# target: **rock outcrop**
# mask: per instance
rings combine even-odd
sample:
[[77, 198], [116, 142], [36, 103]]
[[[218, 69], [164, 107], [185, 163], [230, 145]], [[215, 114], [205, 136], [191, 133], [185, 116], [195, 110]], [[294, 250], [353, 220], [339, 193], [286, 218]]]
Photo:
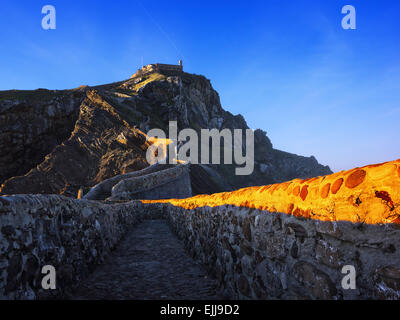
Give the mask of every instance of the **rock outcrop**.
[[[205, 77], [171, 71], [159, 73], [153, 71], [146, 74], [140, 73], [125, 81], [96, 87], [62, 91], [37, 90], [33, 92], [15, 91], [0, 93], [0, 170], [1, 194], [15, 194], [10, 196], [0, 196], [0, 299], [26, 299], [64, 297], [104, 260], [130, 227], [145, 219], [167, 219], [171, 227], [183, 241], [189, 253], [204, 264], [229, 296], [244, 299], [400, 299], [400, 251], [397, 244], [400, 234], [400, 160], [358, 168], [333, 174], [313, 157], [302, 157], [274, 149], [265, 132], [255, 130], [255, 171], [249, 176], [234, 175], [235, 165], [155, 164], [148, 166], [145, 155], [151, 143], [145, 134], [149, 129], [158, 128], [168, 132], [168, 122], [176, 120], [180, 129], [249, 129], [242, 115], [235, 116], [222, 109], [218, 94]], [[47, 264], [57, 269], [57, 290], [47, 292], [41, 285], [41, 268]], [[343, 287], [343, 266], [352, 266], [356, 273], [356, 288], [349, 290]], [[79, 190], [84, 199], [74, 199]], [[188, 198], [192, 193], [201, 195]]]
[[36, 91], [8, 91], [0, 92], [0, 184], [9, 178], [25, 174], [44, 160], [45, 156], [64, 141], [69, 138], [79, 115], [79, 107], [85, 95], [81, 90], [50, 91], [41, 89]]
[[[168, 134], [168, 121], [177, 121], [178, 129], [191, 128], [198, 132], [202, 129], [249, 129], [242, 115], [233, 115], [221, 107], [219, 96], [205, 77], [171, 70], [137, 75], [125, 81], [94, 87], [82, 87], [75, 90], [55, 91], [39, 90], [31, 92], [20, 91], [0, 92], [0, 145], [2, 149], [0, 156], [0, 194], [30, 193], [61, 194], [75, 197], [80, 186], [87, 190], [105, 179], [148, 167], [145, 157], [147, 146], [145, 133], [154, 128], [162, 129]], [[191, 170], [191, 182], [193, 193], [199, 194], [233, 190], [241, 187], [280, 182], [296, 178], [306, 178], [331, 173], [330, 169], [319, 164], [314, 157], [306, 158], [276, 150], [264, 131], [255, 130], [255, 171], [249, 176], [235, 176], [236, 165], [198, 165]]]
[[4, 182], [0, 192], [8, 194], [27, 193], [63, 194], [75, 197], [80, 186], [87, 187], [111, 177], [123, 173], [144, 168], [148, 165], [145, 158], [145, 153], [149, 144], [146, 141], [146, 136], [139, 130], [132, 127], [118, 115], [115, 109], [93, 90], [89, 90], [79, 109], [79, 115], [73, 131], [67, 139], [53, 149], [37, 167], [32, 169], [25, 175], [11, 178]]

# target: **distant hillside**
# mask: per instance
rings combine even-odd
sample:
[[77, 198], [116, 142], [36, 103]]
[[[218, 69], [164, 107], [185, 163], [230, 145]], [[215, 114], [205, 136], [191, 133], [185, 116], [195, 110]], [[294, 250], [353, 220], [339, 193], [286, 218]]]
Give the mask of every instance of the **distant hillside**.
[[[42, 89], [31, 91], [0, 91], [0, 192], [4, 194], [31, 193], [58, 193], [75, 196], [80, 186], [90, 187], [103, 180], [119, 174], [138, 170], [147, 166], [145, 155], [148, 144], [144, 133], [153, 128], [163, 129], [168, 134], [168, 121], [177, 120], [179, 129], [192, 128], [197, 131], [203, 128], [249, 129], [242, 115], [233, 115], [221, 107], [219, 96], [205, 77], [176, 71], [159, 71], [146, 74], [138, 74], [125, 81], [94, 87], [83, 86], [73, 90], [53, 91]], [[192, 190], [195, 194], [227, 191], [253, 185], [262, 185], [281, 182], [297, 178], [308, 178], [332, 173], [329, 167], [320, 165], [314, 157], [304, 157], [274, 149], [264, 130], [255, 130], [255, 169], [251, 176], [238, 176], [233, 173], [237, 165], [194, 165], [191, 169]]]

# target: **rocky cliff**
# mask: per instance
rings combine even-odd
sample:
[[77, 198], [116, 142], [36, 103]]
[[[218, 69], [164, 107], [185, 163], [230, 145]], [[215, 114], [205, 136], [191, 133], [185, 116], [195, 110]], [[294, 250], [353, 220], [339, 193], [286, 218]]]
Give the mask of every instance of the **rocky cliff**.
[[44, 160], [44, 157], [70, 136], [78, 117], [79, 111], [79, 106], [83, 99], [84, 94], [81, 90], [59, 91], [40, 90], [33, 91], [16, 91], [16, 90], [0, 92], [0, 183], [11, 177], [22, 175], [26, 173]]
[[[219, 96], [205, 77], [181, 72], [166, 72], [134, 76], [128, 80], [95, 87], [82, 87], [73, 90], [55, 91], [44, 90], [0, 92], [0, 193], [5, 194], [32, 193], [75, 195], [80, 187], [89, 188], [110, 177], [145, 168], [147, 164], [145, 155], [148, 145], [145, 133], [152, 128], [161, 128], [168, 134], [168, 122], [176, 119], [179, 129], [191, 128], [197, 131], [201, 129], [249, 129], [242, 115], [233, 115], [221, 107]], [[331, 173], [329, 167], [320, 165], [314, 157], [302, 157], [274, 149], [265, 131], [255, 130], [255, 170], [251, 176], [238, 176], [234, 174], [235, 165], [192, 165], [191, 170], [191, 182], [193, 193], [198, 194], [232, 190], [241, 187], [281, 182], [296, 178], [307, 178]]]

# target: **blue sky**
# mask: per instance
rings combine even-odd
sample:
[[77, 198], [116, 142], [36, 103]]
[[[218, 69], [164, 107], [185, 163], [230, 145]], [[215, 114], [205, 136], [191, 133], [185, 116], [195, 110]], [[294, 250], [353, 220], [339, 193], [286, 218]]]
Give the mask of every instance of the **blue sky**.
[[[399, 120], [400, 116], [400, 2], [396, 0], [331, 0], [189, 1], [147, 1], [143, 0], [85, 1], [35, 1], [3, 0], [0, 12], [0, 90], [45, 88], [56, 89], [72, 88], [83, 84], [92, 85], [107, 83], [128, 78], [141, 64], [142, 56], [145, 64], [156, 62], [175, 63], [182, 57], [185, 71], [205, 75], [219, 93], [223, 107], [234, 114], [241, 113], [251, 128], [260, 128], [266, 131], [275, 148], [307, 156], [314, 155], [321, 163], [329, 165], [334, 171], [400, 158]], [[357, 13], [357, 30], [343, 30], [341, 26], [341, 8], [348, 4], [354, 5]], [[56, 7], [57, 29], [44, 31], [41, 27], [42, 7], [48, 3]]]

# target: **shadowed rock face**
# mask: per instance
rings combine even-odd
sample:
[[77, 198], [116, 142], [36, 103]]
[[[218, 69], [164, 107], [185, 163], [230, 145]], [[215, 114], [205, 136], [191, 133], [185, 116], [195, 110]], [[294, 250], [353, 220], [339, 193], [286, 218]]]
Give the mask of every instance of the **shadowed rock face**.
[[80, 106], [80, 112], [73, 131], [70, 137], [59, 145], [50, 153], [46, 157], [43, 162], [31, 170], [24, 176], [15, 177], [8, 180], [2, 185], [1, 192], [6, 194], [27, 193], [62, 194], [75, 196], [80, 186], [89, 186], [108, 178], [129, 171], [141, 169], [147, 166], [145, 155], [147, 144], [145, 136], [140, 130], [133, 128], [117, 114], [113, 107], [93, 91], [87, 91], [86, 97]]
[[0, 184], [8, 178], [24, 174], [43, 161], [45, 156], [70, 136], [79, 115], [79, 106], [86, 95], [81, 90], [61, 91], [38, 90], [36, 91], [17, 91], [8, 91], [0, 92]]
[[[75, 196], [80, 186], [88, 188], [110, 177], [141, 169], [148, 165], [145, 159], [146, 146], [144, 133], [153, 128], [163, 129], [168, 135], [168, 121], [177, 121], [179, 130], [191, 128], [199, 132], [201, 128], [210, 129], [249, 129], [242, 115], [233, 115], [222, 108], [218, 93], [213, 89], [209, 80], [202, 76], [170, 71], [135, 76], [125, 81], [90, 88], [84, 87], [75, 90], [57, 91], [38, 90], [30, 93], [24, 91], [0, 92], [0, 184], [0, 193], [53, 193]], [[330, 168], [320, 165], [314, 157], [303, 157], [273, 149], [272, 143], [263, 130], [255, 130], [255, 170], [251, 176], [235, 176], [236, 165], [210, 165], [194, 167], [191, 173], [191, 185], [195, 194], [200, 194], [234, 190], [242, 187], [286, 181], [295, 178], [307, 178], [331, 173]]]

